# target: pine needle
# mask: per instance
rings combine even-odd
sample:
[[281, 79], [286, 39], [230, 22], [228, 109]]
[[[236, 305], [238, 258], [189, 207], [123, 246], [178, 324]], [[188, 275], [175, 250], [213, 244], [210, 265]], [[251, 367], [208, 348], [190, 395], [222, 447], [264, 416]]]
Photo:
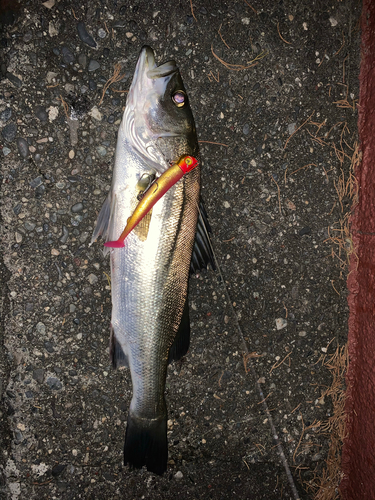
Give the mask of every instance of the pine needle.
[[102, 103], [106, 92], [111, 85], [119, 81], [125, 76], [124, 74], [120, 76], [121, 67], [122, 66], [118, 63], [114, 65], [114, 72], [112, 76], [106, 83], [104, 86], [101, 99], [100, 98], [99, 106]]

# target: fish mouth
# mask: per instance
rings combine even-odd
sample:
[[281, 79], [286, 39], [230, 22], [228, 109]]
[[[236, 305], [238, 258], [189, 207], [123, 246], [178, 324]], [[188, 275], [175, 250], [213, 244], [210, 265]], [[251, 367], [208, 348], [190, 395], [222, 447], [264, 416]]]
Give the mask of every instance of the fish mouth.
[[148, 79], [152, 79], [152, 80], [168, 76], [178, 71], [178, 68], [174, 60], [170, 60], [165, 62], [158, 66], [155, 61], [155, 57], [154, 52], [149, 46], [143, 46], [140, 53], [137, 64], [135, 72], [135, 80], [143, 76], [141, 75], [146, 75]]

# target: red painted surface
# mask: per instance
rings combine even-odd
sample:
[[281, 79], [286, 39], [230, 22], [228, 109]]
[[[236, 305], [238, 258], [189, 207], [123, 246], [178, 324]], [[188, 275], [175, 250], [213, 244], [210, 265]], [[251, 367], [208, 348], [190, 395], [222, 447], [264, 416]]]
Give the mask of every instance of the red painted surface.
[[359, 119], [358, 123], [362, 154], [362, 163], [356, 174], [360, 186], [359, 201], [352, 219], [352, 228], [353, 240], [359, 260], [352, 258], [350, 274], [348, 280], [349, 295], [348, 300], [350, 310], [349, 325], [349, 349], [350, 363], [347, 377], [348, 389], [347, 393], [346, 410], [348, 417], [347, 438], [344, 444], [342, 456], [342, 465], [344, 476], [341, 486], [341, 491], [345, 500], [375, 500], [375, 0], [363, 0], [363, 6], [361, 23], [362, 31], [362, 55], [360, 75]]

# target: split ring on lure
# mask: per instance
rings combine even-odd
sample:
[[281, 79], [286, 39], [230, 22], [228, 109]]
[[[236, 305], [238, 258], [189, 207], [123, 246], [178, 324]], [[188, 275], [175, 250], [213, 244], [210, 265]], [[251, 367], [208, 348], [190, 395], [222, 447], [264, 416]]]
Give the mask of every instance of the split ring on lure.
[[182, 156], [178, 161], [169, 168], [152, 184], [136, 207], [132, 215], [128, 218], [126, 226], [117, 241], [109, 241], [104, 244], [106, 247], [121, 248], [125, 245], [124, 240], [128, 235], [139, 223], [151, 209], [160, 198], [175, 184], [186, 174], [195, 168], [198, 164], [198, 160], [192, 156]]

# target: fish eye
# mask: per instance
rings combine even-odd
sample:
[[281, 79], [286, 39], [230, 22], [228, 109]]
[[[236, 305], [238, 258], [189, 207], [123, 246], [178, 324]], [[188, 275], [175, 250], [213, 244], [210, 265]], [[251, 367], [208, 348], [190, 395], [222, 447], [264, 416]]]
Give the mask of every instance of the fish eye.
[[176, 106], [179, 107], [183, 107], [186, 101], [186, 96], [184, 92], [182, 91], [177, 91], [172, 95], [172, 99]]

